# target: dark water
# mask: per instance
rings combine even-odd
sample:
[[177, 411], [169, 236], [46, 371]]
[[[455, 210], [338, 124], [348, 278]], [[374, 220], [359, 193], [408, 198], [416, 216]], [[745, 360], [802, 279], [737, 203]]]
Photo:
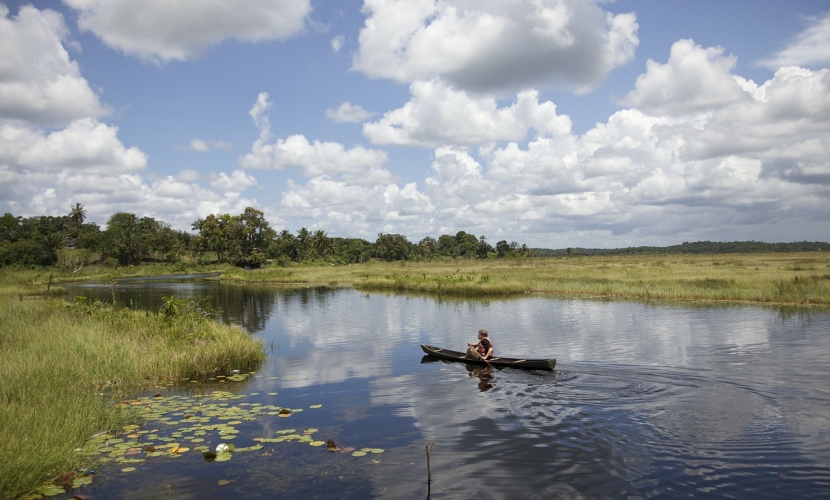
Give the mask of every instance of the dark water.
[[[248, 396], [238, 401], [302, 408], [323, 404], [287, 419], [265, 418], [244, 424], [236, 445], [248, 446], [252, 437], [288, 427], [317, 428], [321, 439], [333, 438], [339, 446], [381, 448], [384, 453], [358, 458], [298, 443], [277, 443], [272, 454], [248, 453], [221, 463], [206, 463], [196, 452], [178, 459], [149, 459], [133, 474], [122, 474], [118, 466], [103, 469], [85, 492], [97, 498], [537, 498], [648, 498], [652, 497], [827, 498], [830, 494], [830, 315], [827, 311], [749, 307], [710, 307], [528, 298], [513, 300], [452, 300], [316, 289], [292, 290], [222, 285], [215, 282], [119, 284], [115, 287], [73, 286], [69, 293], [107, 298], [157, 310], [162, 296], [211, 297], [226, 319], [265, 339], [270, 358], [252, 381], [222, 387]], [[421, 343], [460, 349], [482, 326], [490, 330], [497, 352], [505, 356], [558, 357], [556, 373], [497, 370], [492, 379], [481, 378], [461, 364], [422, 361]], [[435, 440], [429, 462], [433, 481], [428, 489], [425, 445]]]

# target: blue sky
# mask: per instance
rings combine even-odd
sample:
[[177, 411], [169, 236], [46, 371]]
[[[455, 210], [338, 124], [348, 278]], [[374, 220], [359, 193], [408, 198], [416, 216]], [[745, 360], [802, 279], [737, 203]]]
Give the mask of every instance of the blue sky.
[[154, 217], [186, 231], [194, 220], [212, 213], [241, 213], [247, 205], [261, 209], [276, 230], [322, 229], [332, 236], [375, 238], [379, 232], [404, 234], [412, 241], [463, 231], [547, 248], [668, 245], [697, 240], [826, 241], [830, 236], [830, 11], [826, 1], [723, 1], [419, 0], [316, 1], [300, 0], [117, 0], [0, 1], [0, 211], [26, 216], [67, 214], [75, 202], [85, 205], [89, 220], [102, 224], [117, 210]]

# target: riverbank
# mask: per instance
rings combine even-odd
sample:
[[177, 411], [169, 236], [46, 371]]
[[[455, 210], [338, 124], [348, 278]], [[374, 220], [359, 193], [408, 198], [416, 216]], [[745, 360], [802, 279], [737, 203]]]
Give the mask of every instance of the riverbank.
[[[297, 286], [353, 287], [365, 291], [396, 291], [459, 296], [517, 296], [529, 294], [549, 294], [561, 296], [634, 300], [695, 301], [830, 306], [830, 251], [784, 253], [610, 256], [488, 259], [452, 259], [420, 261], [371, 262], [339, 266], [322, 263], [290, 264], [286, 266], [267, 265], [260, 269], [246, 270], [231, 266], [188, 266], [186, 272], [221, 272], [220, 280], [228, 282]], [[57, 276], [56, 284], [65, 279], [116, 280], [122, 276], [171, 274], [172, 266], [154, 265], [116, 269], [87, 269], [84, 276]], [[41, 273], [35, 281], [40, 290], [46, 290], [48, 273]]]
[[267, 267], [259, 270], [245, 271], [235, 268], [224, 268], [222, 278], [227, 281], [312, 286], [350, 286], [360, 290], [385, 290], [463, 296], [510, 296], [532, 294], [551, 294], [576, 297], [595, 297], [634, 300], [699, 301], [830, 306], [830, 252], [792, 253], [622, 256], [595, 256], [591, 257], [447, 260], [416, 262], [374, 262], [344, 266], [321, 266]]
[[[79, 467], [92, 467], [75, 450], [95, 433], [116, 429], [137, 420], [136, 416], [112, 404], [140, 391], [239, 369], [247, 372], [256, 369], [265, 358], [262, 342], [247, 333], [206, 318], [183, 301], [171, 302], [168, 314], [147, 314], [99, 304], [68, 305], [62, 300], [31, 299], [32, 283], [41, 283], [34, 273], [2, 271], [0, 294], [0, 381], [0, 471], [0, 498], [16, 498]], [[39, 285], [35, 291], [44, 292]]]

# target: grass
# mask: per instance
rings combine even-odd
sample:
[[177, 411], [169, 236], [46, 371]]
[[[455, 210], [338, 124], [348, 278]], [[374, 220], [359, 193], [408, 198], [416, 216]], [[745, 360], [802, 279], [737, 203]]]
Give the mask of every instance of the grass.
[[112, 404], [141, 390], [237, 369], [254, 370], [265, 358], [262, 342], [243, 331], [206, 319], [185, 302], [172, 302], [174, 310], [167, 314], [137, 313], [126, 309], [98, 304], [69, 305], [60, 300], [21, 300], [21, 295], [32, 291], [32, 282], [38, 291], [44, 291], [38, 273], [0, 271], [0, 377], [0, 498], [16, 498], [81, 466], [90, 466], [74, 451], [96, 432], [118, 428], [137, 418]]
[[830, 252], [804, 253], [628, 256], [467, 260], [440, 260], [421, 262], [375, 262], [345, 266], [267, 267], [261, 270], [245, 271], [234, 268], [225, 268], [222, 279], [227, 281], [326, 286], [350, 286], [362, 290], [389, 290], [448, 295], [469, 296], [543, 294], [582, 297], [603, 297], [639, 300], [738, 302], [773, 304], [830, 305]]

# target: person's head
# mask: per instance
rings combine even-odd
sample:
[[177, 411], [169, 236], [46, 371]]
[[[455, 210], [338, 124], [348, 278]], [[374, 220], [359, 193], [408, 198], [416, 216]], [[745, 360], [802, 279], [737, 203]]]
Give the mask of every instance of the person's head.
[[478, 336], [479, 338], [483, 338], [488, 337], [488, 333], [486, 329], [480, 329], [478, 332]]

